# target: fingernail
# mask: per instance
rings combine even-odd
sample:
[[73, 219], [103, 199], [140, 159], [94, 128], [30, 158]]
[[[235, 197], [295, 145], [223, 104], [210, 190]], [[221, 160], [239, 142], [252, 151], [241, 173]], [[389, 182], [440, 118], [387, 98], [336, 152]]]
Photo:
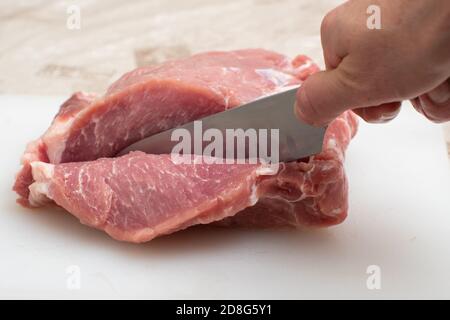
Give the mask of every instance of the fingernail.
[[296, 101], [294, 104], [294, 113], [297, 118], [301, 119], [301, 116], [298, 104]]
[[295, 102], [294, 107], [294, 113], [297, 119], [301, 121], [305, 121], [304, 119], [304, 115], [300, 109], [300, 108], [297, 102]]
[[294, 113], [297, 119], [302, 122], [312, 125], [313, 125], [305, 116], [305, 115], [302, 111], [297, 102], [295, 102], [294, 107]]
[[367, 122], [381, 124], [386, 123], [392, 121], [395, 117], [395, 116], [383, 114], [378, 117], [378, 118], [371, 119]]
[[444, 82], [444, 83], [427, 93], [428, 98], [433, 102], [437, 104], [441, 104], [447, 102], [450, 98], [450, 86], [446, 83], [448, 82]]

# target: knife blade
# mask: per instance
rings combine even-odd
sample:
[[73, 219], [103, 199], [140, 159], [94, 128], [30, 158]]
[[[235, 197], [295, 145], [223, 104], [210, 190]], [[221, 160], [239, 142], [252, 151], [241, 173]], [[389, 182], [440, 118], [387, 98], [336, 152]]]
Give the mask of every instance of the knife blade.
[[[295, 116], [293, 107], [296, 99], [296, 93], [300, 85], [290, 87], [284, 91], [260, 98], [249, 103], [187, 123], [178, 127], [167, 130], [145, 138], [131, 145], [119, 152], [119, 156], [124, 155], [132, 151], [140, 151], [153, 154], [170, 154], [175, 146], [179, 143], [178, 139], [173, 140], [172, 135], [179, 129], [185, 129], [195, 137], [195, 131], [200, 124], [203, 132], [209, 129], [217, 129], [225, 135], [225, 131], [239, 129], [247, 130], [252, 129], [259, 133], [263, 130], [278, 130], [278, 157], [280, 162], [287, 162], [303, 158], [321, 152], [326, 127], [314, 127], [302, 122]], [[191, 150], [193, 154], [202, 154], [207, 143], [202, 140], [200, 148], [194, 146], [193, 140]], [[234, 144], [230, 146], [226, 144], [226, 139], [222, 139], [225, 150], [222, 157], [233, 152], [228, 153], [230, 148], [237, 148]], [[246, 158], [249, 153], [245, 152]]]

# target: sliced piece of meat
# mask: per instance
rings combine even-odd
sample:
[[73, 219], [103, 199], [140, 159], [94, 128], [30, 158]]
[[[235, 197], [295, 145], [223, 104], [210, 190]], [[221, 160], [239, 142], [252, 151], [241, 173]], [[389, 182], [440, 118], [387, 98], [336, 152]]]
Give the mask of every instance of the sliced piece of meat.
[[327, 130], [322, 152], [312, 157], [280, 165], [279, 173], [269, 172], [266, 167], [245, 165], [213, 165], [199, 164], [177, 168], [167, 155], [145, 155], [137, 152], [120, 158], [106, 159], [102, 157], [114, 157], [118, 151], [145, 136], [242, 104], [300, 82], [318, 69], [306, 56], [299, 56], [291, 62], [283, 55], [259, 49], [199, 54], [189, 58], [132, 71], [114, 83], [103, 97], [77, 93], [64, 104], [48, 130], [41, 138], [29, 144], [22, 160], [23, 166], [17, 177], [14, 188], [21, 197], [19, 202], [27, 206], [41, 206], [53, 201], [75, 215], [84, 223], [106, 231], [116, 239], [140, 242], [196, 224], [214, 222], [226, 226], [327, 226], [341, 222], [347, 215], [347, 184], [343, 166], [345, 149], [356, 132], [357, 122], [353, 113], [347, 112], [331, 123]]
[[32, 204], [45, 204], [50, 199], [79, 218], [82, 223], [103, 230], [116, 239], [134, 242], [142, 242], [150, 240], [157, 236], [173, 232], [198, 223], [204, 224], [223, 219], [255, 204], [259, 198], [257, 186], [261, 176], [277, 173], [269, 166], [244, 164], [203, 164], [199, 155], [191, 165], [172, 163], [170, 155], [150, 155], [140, 152], [134, 152], [118, 158], [105, 158], [94, 161], [72, 163], [56, 165], [39, 162], [32, 162], [32, 171], [35, 182], [29, 187], [34, 201], [40, 201]]

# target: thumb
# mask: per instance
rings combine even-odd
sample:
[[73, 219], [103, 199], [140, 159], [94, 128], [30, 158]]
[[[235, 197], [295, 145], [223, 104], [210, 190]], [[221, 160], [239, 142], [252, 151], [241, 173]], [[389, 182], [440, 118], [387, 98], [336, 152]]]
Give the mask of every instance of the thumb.
[[309, 124], [317, 126], [323, 126], [328, 124], [346, 110], [357, 106], [359, 102], [354, 91], [342, 81], [339, 73], [339, 69], [319, 72], [312, 75], [307, 78], [298, 91], [296, 99], [295, 112], [299, 119]]

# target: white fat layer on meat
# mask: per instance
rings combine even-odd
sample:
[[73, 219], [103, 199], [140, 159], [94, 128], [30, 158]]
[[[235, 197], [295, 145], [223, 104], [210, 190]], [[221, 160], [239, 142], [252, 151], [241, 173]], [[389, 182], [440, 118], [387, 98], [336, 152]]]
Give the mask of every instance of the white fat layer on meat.
[[[70, 130], [70, 128], [75, 120], [75, 117], [71, 117], [71, 118], [65, 121], [55, 121], [54, 123], [50, 128], [48, 132], [44, 135], [44, 139], [49, 136], [55, 139], [55, 137], [60, 136], [64, 138], [58, 140], [57, 147], [51, 147], [47, 149], [47, 155], [52, 163], [59, 163], [62, 155], [63, 150], [65, 149], [66, 143], [67, 138], [65, 137]], [[51, 143], [47, 143], [48, 145], [52, 145]]]
[[272, 69], [256, 69], [255, 72], [257, 73], [268, 80], [274, 84], [278, 87], [282, 87], [286, 85], [291, 82], [295, 78], [291, 75], [283, 72]]
[[53, 178], [54, 172], [54, 166], [55, 165], [38, 161], [37, 161], [29, 163], [32, 169], [32, 171], [33, 179], [37, 182], [45, 180], [49, 180]]
[[327, 147], [330, 149], [335, 149], [337, 146], [336, 140], [333, 138], [332, 138], [328, 140]]
[[266, 165], [268, 166], [263, 166], [257, 169], [256, 171], [257, 175], [273, 175], [277, 173], [279, 171], [277, 170], [276, 169], [276, 165], [270, 166], [272, 165]]
[[338, 215], [342, 213], [342, 208], [337, 208], [333, 209], [331, 212], [327, 213], [329, 214], [325, 213], [326, 214], [329, 216], [334, 216]]
[[[266, 166], [262, 166], [257, 169], [256, 168], [256, 173], [258, 176], [265, 175], [273, 175], [277, 173], [279, 169], [274, 169], [279, 167], [278, 166], [272, 165], [268, 165]], [[249, 198], [249, 202], [251, 206], [255, 205], [258, 201], [259, 200], [258, 189], [256, 185], [256, 183], [253, 183], [251, 187], [251, 193]]]
[[[77, 119], [83, 116], [85, 112], [89, 112], [90, 108], [84, 108], [75, 114], [71, 116], [66, 120], [63, 121], [56, 119], [49, 129], [45, 134], [43, 138], [45, 140], [46, 137], [49, 137], [53, 139], [56, 137], [61, 137], [58, 139], [57, 148], [51, 147], [47, 149], [47, 154], [49, 158], [51, 163], [60, 163], [62, 153], [65, 149], [68, 134], [71, 132], [70, 128]], [[81, 94], [85, 96], [92, 96], [92, 94], [82, 92]], [[91, 119], [91, 121], [99, 121], [96, 119]]]
[[251, 206], [255, 205], [258, 202], [259, 198], [257, 192], [257, 188], [255, 184], [253, 184], [251, 188], [251, 193], [249, 198], [249, 202]]
[[298, 71], [302, 71], [309, 68], [313, 65], [313, 62], [312, 61], [308, 59], [305, 63], [296, 68]]
[[41, 139], [36, 139], [38, 140], [31, 141], [31, 142], [27, 144], [26, 150], [21, 159], [21, 163], [24, 164], [29, 163], [33, 161], [37, 161], [39, 160], [37, 157], [39, 145], [41, 143]]
[[29, 202], [31, 206], [41, 206], [52, 201], [49, 195], [49, 185], [52, 178], [54, 174], [54, 165], [38, 161], [30, 163], [32, 170], [33, 179], [36, 181], [29, 186], [30, 193], [29, 196]]
[[52, 200], [47, 196], [48, 194], [48, 183], [33, 183], [29, 188], [30, 192], [29, 199], [29, 204], [32, 206], [36, 206], [36, 207], [44, 205]]

